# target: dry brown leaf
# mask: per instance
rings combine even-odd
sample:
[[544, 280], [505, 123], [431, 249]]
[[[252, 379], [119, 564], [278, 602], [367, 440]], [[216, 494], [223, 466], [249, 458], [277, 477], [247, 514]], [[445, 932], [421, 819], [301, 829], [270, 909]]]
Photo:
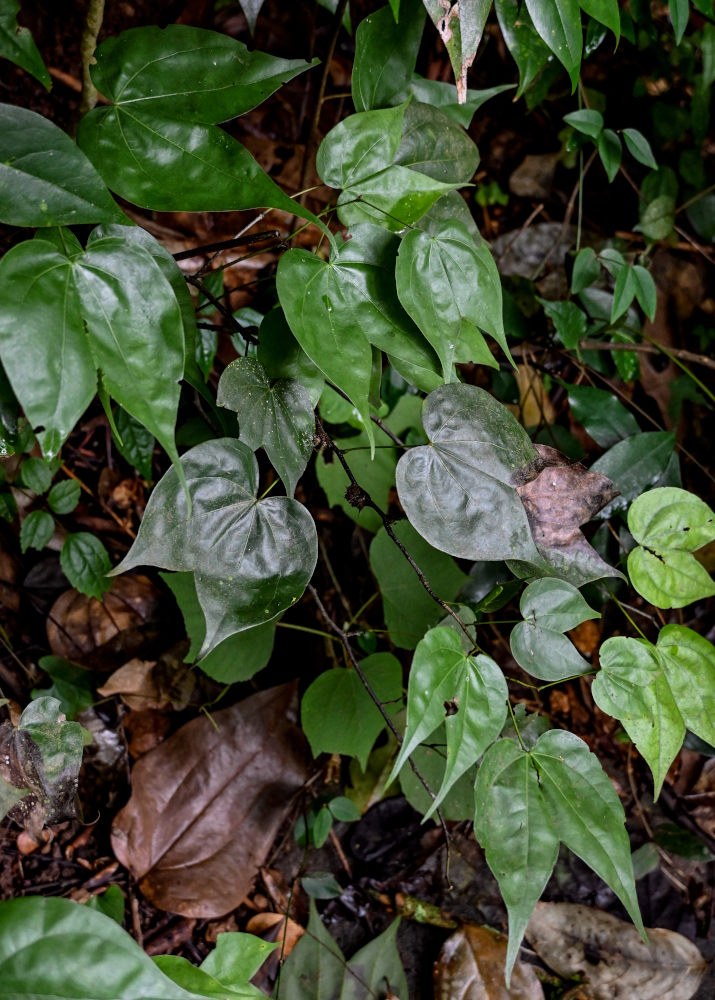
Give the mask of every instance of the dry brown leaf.
[[555, 420], [555, 412], [543, 382], [541, 375], [529, 363], [519, 363], [515, 375], [519, 393], [519, 405], [508, 404], [508, 407], [525, 428], [534, 427], [546, 424], [553, 424]]
[[153, 709], [131, 710], [122, 718], [122, 723], [127, 751], [135, 761], [157, 747], [168, 736], [171, 725], [168, 713]]
[[534, 479], [516, 488], [524, 506], [535, 543], [542, 550], [546, 550], [550, 559], [587, 568], [598, 576], [612, 576], [616, 573], [601, 558], [588, 542], [580, 530], [580, 526], [586, 523], [618, 494], [611, 480], [599, 473], [588, 470], [579, 463], [572, 463], [556, 449], [536, 443], [536, 449], [547, 464]]
[[82, 594], [73, 589], [62, 594], [54, 604], [48, 616], [47, 635], [52, 654], [100, 669], [107, 669], [125, 662], [137, 654], [145, 643], [154, 636], [161, 597], [160, 592], [147, 577], [140, 575], [126, 575], [114, 578], [110, 589], [100, 601]]
[[132, 774], [132, 798], [115, 819], [111, 838], [117, 858], [132, 872], [145, 896], [158, 907], [188, 916], [209, 919], [223, 916], [241, 903], [276, 834], [292, 798], [306, 777], [305, 738], [292, 720], [296, 710], [296, 686], [291, 684], [260, 692], [227, 709], [192, 720], [135, 765]]
[[446, 939], [434, 968], [435, 1000], [544, 1000], [543, 989], [532, 967], [517, 960], [512, 974], [510, 989], [507, 989], [504, 976], [507, 942], [507, 937], [486, 927], [467, 924]]
[[154, 677], [155, 662], [134, 658], [112, 673], [105, 683], [97, 689], [97, 693], [105, 697], [119, 695], [128, 707], [135, 710], [150, 709], [157, 709], [168, 704], [162, 696], [158, 685]]
[[304, 928], [290, 917], [285, 928], [285, 918], [283, 914], [267, 912], [257, 914], [250, 919], [245, 927], [247, 932], [261, 937], [272, 942], [282, 942], [285, 938], [285, 944], [282, 950], [282, 954], [287, 957], [305, 932]]
[[567, 978], [581, 975], [584, 979], [583, 993], [591, 1000], [689, 1000], [696, 992], [708, 966], [697, 947], [685, 937], [665, 929], [647, 929], [650, 945], [645, 944], [634, 926], [607, 913], [578, 904], [541, 902], [536, 905], [526, 931], [526, 938], [543, 961], [561, 976]]

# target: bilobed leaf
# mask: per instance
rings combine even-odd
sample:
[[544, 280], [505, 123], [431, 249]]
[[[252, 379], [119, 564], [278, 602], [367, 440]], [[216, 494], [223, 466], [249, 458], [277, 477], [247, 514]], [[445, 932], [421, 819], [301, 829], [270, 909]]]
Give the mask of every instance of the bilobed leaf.
[[508, 983], [530, 915], [546, 885], [558, 857], [559, 837], [540, 787], [538, 773], [530, 756], [512, 739], [502, 739], [488, 750], [479, 769], [475, 786], [475, 808], [474, 827], [475, 835], [486, 852], [486, 860], [496, 878], [507, 909], [509, 921], [509, 938], [505, 974]]
[[615, 395], [604, 390], [589, 386], [568, 384], [567, 388], [569, 403], [573, 418], [581, 424], [593, 440], [603, 448], [607, 448], [621, 440], [639, 433], [639, 427], [635, 418], [626, 408]]
[[539, 36], [525, 6], [521, 0], [495, 0], [495, 8], [500, 27], [509, 52], [517, 64], [520, 81], [516, 97], [520, 96], [546, 64], [549, 58], [549, 50]]
[[126, 221], [125, 217], [111, 197], [98, 173], [85, 155], [67, 135], [45, 117], [21, 107], [0, 104], [0, 134], [2, 138], [2, 150], [0, 166], [0, 221], [11, 225], [27, 227], [52, 227], [85, 223]]
[[[324, 752], [342, 754], [356, 757], [364, 771], [375, 740], [385, 726], [385, 722], [354, 669], [335, 668], [323, 672], [309, 687], [303, 697], [301, 707], [302, 727], [315, 757]], [[391, 653], [375, 653], [361, 661], [360, 666], [377, 696], [385, 705], [402, 699], [402, 672], [400, 662]]]
[[628, 151], [637, 161], [654, 170], [658, 170], [658, 164], [652, 152], [649, 142], [642, 133], [635, 129], [629, 128], [625, 128], [622, 132], [624, 142]]
[[527, 9], [539, 35], [563, 65], [570, 77], [573, 89], [575, 89], [581, 64], [582, 44], [582, 35], [581, 18], [578, 0], [525, 0]]
[[[497, 363], [475, 327], [485, 331], [497, 341], [511, 361], [503, 325], [501, 284], [494, 260], [485, 244], [477, 245], [466, 227], [454, 219], [445, 222], [431, 235], [419, 229], [412, 228], [401, 241], [396, 270], [397, 291], [402, 304], [438, 354], [445, 381], [454, 380], [454, 360], [473, 360], [495, 367]], [[473, 344], [476, 335], [481, 342], [481, 350], [478, 356], [464, 357], [466, 335]]]
[[582, 10], [595, 20], [611, 29], [616, 38], [617, 43], [620, 38], [620, 32], [621, 28], [620, 15], [618, 0], [579, 0], [579, 4]]
[[107, 575], [111, 569], [111, 563], [106, 549], [100, 539], [86, 531], [67, 535], [60, 556], [60, 564], [71, 585], [85, 595], [101, 599], [102, 595], [112, 585]]
[[485, 391], [469, 385], [452, 384], [436, 389], [426, 400], [423, 409], [423, 423], [430, 445], [410, 449], [398, 462], [397, 485], [400, 500], [411, 523], [431, 545], [455, 556], [479, 560], [516, 559], [539, 559], [523, 506], [515, 487], [527, 467], [540, 468], [543, 464], [524, 430], [507, 410]]
[[689, 492], [675, 487], [661, 487], [642, 494], [633, 503], [628, 514], [629, 530], [638, 544], [628, 555], [628, 572], [634, 587], [647, 600], [661, 608], [679, 608], [701, 598], [715, 594], [715, 585], [706, 570], [691, 554], [715, 538], [715, 515], [705, 503]]
[[313, 448], [312, 442], [315, 426], [313, 407], [307, 392], [296, 379], [278, 379], [271, 384], [262, 365], [257, 359], [244, 357], [231, 362], [221, 375], [218, 388], [217, 402], [235, 411], [239, 419], [240, 439], [254, 451], [262, 447], [284, 483], [287, 495], [293, 497], [297, 482], [304, 472]]
[[51, 78], [28, 28], [18, 26], [17, 19], [19, 8], [18, 0], [3, 0], [0, 4], [0, 58], [7, 58], [35, 77], [47, 90], [51, 90]]
[[564, 115], [564, 121], [578, 131], [595, 139], [598, 138], [603, 130], [604, 122], [603, 115], [598, 111], [586, 108], [575, 111]]
[[599, 618], [600, 614], [592, 610], [576, 588], [565, 581], [545, 578], [531, 582], [521, 595], [520, 610], [524, 620], [516, 625], [510, 636], [510, 643], [513, 655], [521, 667], [534, 676], [547, 681], [555, 681], [590, 670], [590, 666], [563, 633], [590, 619]]
[[51, 515], [45, 511], [36, 510], [29, 513], [24, 519], [21, 526], [19, 539], [22, 553], [32, 548], [42, 550], [48, 543], [54, 534], [55, 522]]
[[460, 0], [460, 2], [446, 5], [436, 0], [422, 0], [432, 21], [437, 29], [450, 57], [457, 87], [459, 103], [465, 103], [467, 88], [467, 73], [474, 60], [491, 5], [491, 0]]
[[173, 466], [156, 486], [150, 498], [134, 545], [115, 573], [146, 563], [177, 571], [195, 571], [198, 599], [205, 616], [207, 633], [200, 655], [205, 655], [228, 636], [273, 619], [300, 597], [312, 574], [317, 557], [317, 540], [314, 522], [306, 509], [296, 501], [282, 496], [257, 500], [258, 466], [251, 449], [235, 439], [216, 439], [190, 449], [181, 459], [192, 504], [189, 512], [187, 495]]
[[465, 653], [459, 636], [454, 630], [438, 627], [430, 630], [417, 646], [410, 673], [407, 701], [407, 720], [403, 744], [393, 768], [393, 776], [398, 773], [411, 753], [444, 723], [446, 731], [447, 761], [442, 784], [425, 817], [430, 816], [464, 772], [479, 759], [491, 742], [497, 738], [505, 721], [508, 692], [504, 676], [492, 659], [484, 655], [471, 656]]
[[397, 22], [392, 10], [386, 6], [367, 16], [359, 23], [355, 36], [355, 55], [352, 72], [352, 96], [356, 111], [360, 112], [394, 105], [407, 96], [407, 87], [413, 72], [425, 21], [424, 6], [417, 0], [411, 0], [405, 6]]

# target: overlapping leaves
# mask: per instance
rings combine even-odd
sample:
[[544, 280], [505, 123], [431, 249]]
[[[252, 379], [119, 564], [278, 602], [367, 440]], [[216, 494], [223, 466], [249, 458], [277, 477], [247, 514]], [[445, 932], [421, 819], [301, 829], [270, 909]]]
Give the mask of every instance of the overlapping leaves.
[[654, 777], [656, 798], [659, 793], [667, 771], [681, 747], [687, 728], [711, 745], [715, 744], [715, 648], [704, 637], [681, 625], [667, 625], [660, 631], [656, 646], [646, 640], [619, 636], [608, 639], [599, 651], [601, 669], [592, 686], [593, 697], [601, 709], [619, 720], [650, 767]]
[[520, 599], [520, 610], [524, 620], [516, 625], [510, 636], [510, 644], [514, 657], [521, 667], [533, 676], [548, 681], [555, 681], [583, 673], [590, 669], [590, 665], [579, 653], [564, 633], [589, 619], [599, 618], [600, 614], [592, 610], [576, 588], [564, 581], [546, 578], [534, 581], [527, 586]]
[[[194, 571], [197, 595], [206, 620], [206, 636], [200, 653], [203, 657], [228, 636], [274, 619], [300, 597], [314, 570], [317, 558], [317, 537], [314, 522], [305, 507], [287, 496], [257, 499], [258, 467], [254, 454], [247, 445], [234, 439], [220, 438], [192, 448], [180, 458], [188, 488], [184, 491], [175, 468], [168, 471], [153, 491], [133, 547], [115, 572], [121, 572], [141, 564], [155, 565], [173, 571]], [[187, 491], [192, 503], [189, 510]]]
[[475, 789], [475, 834], [485, 850], [487, 861], [499, 884], [509, 914], [509, 942], [507, 956], [507, 980], [511, 972], [528, 919], [556, 863], [560, 843], [564, 844], [603, 878], [620, 899], [639, 930], [643, 929], [636, 897], [629, 841], [624, 826], [625, 817], [618, 795], [599, 762], [580, 738], [565, 731], [553, 730], [541, 735], [529, 752], [512, 739], [503, 739], [488, 749], [478, 773]]

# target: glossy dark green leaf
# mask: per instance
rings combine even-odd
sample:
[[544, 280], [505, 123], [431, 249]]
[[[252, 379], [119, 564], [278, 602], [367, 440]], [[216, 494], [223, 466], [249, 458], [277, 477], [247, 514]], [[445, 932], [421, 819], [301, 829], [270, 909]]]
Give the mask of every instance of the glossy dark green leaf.
[[352, 73], [352, 96], [355, 109], [359, 112], [392, 106], [405, 99], [409, 82], [413, 72], [425, 22], [425, 10], [420, 0], [406, 0], [397, 23], [390, 7], [386, 6], [367, 16], [360, 22], [355, 35], [355, 55]]
[[38, 494], [42, 494], [48, 491], [50, 487], [52, 479], [52, 470], [48, 464], [41, 459], [34, 457], [29, 457], [23, 463], [21, 469], [22, 484], [32, 491]]
[[600, 265], [593, 249], [589, 247], [585, 247], [579, 251], [575, 257], [571, 283], [571, 291], [575, 294], [577, 294], [600, 278], [601, 270]]
[[391, 166], [399, 147], [406, 104], [401, 104], [394, 108], [368, 111], [349, 116], [332, 129], [322, 141], [316, 159], [316, 169], [325, 184], [338, 189], [348, 188]]
[[495, 8], [500, 27], [509, 52], [517, 64], [520, 80], [516, 97], [520, 96], [531, 83], [546, 64], [549, 58], [549, 50], [539, 36], [522, 0], [495, 0]]
[[48, 675], [52, 682], [49, 688], [33, 689], [32, 698], [49, 697], [56, 698], [60, 705], [60, 711], [70, 720], [82, 711], [91, 706], [94, 701], [92, 672], [58, 656], [43, 656], [38, 661], [38, 667]]
[[270, 380], [282, 378], [295, 379], [306, 389], [314, 407], [318, 403], [324, 386], [324, 379], [320, 371], [303, 350], [293, 335], [288, 324], [282, 309], [276, 308], [266, 315], [260, 326], [257, 357], [265, 369]]
[[678, 608], [705, 597], [715, 594], [715, 585], [707, 571], [695, 558], [692, 553], [715, 539], [715, 514], [702, 500], [687, 491], [674, 487], [660, 487], [639, 495], [628, 511], [628, 527], [638, 545], [628, 555], [628, 572], [634, 587], [645, 599], [661, 608]]
[[219, 382], [217, 400], [219, 405], [227, 406], [238, 414], [240, 439], [254, 451], [262, 447], [284, 483], [287, 495], [292, 497], [312, 452], [315, 421], [312, 403], [305, 388], [296, 379], [280, 379], [270, 382], [261, 363], [255, 358], [239, 358], [229, 364], [222, 374]]
[[589, 386], [579, 385], [567, 385], [568, 397], [572, 415], [584, 428], [592, 439], [603, 448], [608, 448], [623, 439], [639, 433], [639, 428], [634, 416], [630, 413], [617, 397], [610, 392]]
[[541, 38], [565, 68], [570, 77], [573, 89], [575, 89], [581, 64], [582, 40], [581, 16], [578, 0], [525, 0], [526, 6], [536, 29]]
[[148, 483], [152, 482], [152, 461], [155, 444], [155, 439], [152, 433], [122, 407], [116, 407], [114, 414], [115, 426], [120, 439], [116, 444], [121, 454]]
[[65, 133], [43, 116], [20, 107], [0, 103], [0, 221], [11, 225], [29, 227], [51, 227], [85, 223], [126, 221], [125, 217], [111, 197], [98, 173], [85, 155]]
[[601, 24], [611, 29], [616, 38], [616, 42], [620, 40], [621, 24], [618, 0], [579, 0], [579, 4], [582, 10]]
[[0, 973], [6, 1000], [31, 1000], [38, 997], [62, 996], [68, 1000], [192, 1000], [198, 995], [186, 991], [169, 980], [125, 931], [109, 917], [66, 899], [34, 896], [0, 902]]
[[462, 0], [457, 4], [446, 7], [437, 0], [422, 0], [433, 23], [437, 29], [450, 57], [459, 96], [459, 103], [465, 103], [467, 88], [467, 73], [474, 60], [488, 14], [491, 8], [491, 0]]
[[587, 315], [572, 301], [547, 301], [539, 298], [538, 300], [543, 307], [546, 315], [552, 320], [555, 330], [564, 346], [569, 350], [575, 350], [578, 346], [579, 341], [586, 335]]
[[599, 517], [609, 517], [615, 509], [625, 511], [628, 505], [646, 489], [657, 481], [663, 473], [673, 452], [674, 436], [672, 432], [657, 431], [639, 433], [616, 443], [600, 458], [591, 467], [591, 471], [598, 472], [612, 480], [620, 495], [599, 513]]
[[597, 144], [598, 152], [602, 163], [606, 172], [609, 182], [614, 180], [620, 166], [622, 155], [622, 149], [621, 142], [617, 134], [612, 129], [604, 129], [598, 137]]
[[[392, 642], [400, 648], [414, 649], [426, 630], [440, 621], [445, 612], [429, 595], [420, 582], [413, 568], [400, 552], [383, 527], [376, 535], [370, 546], [370, 564], [380, 589], [385, 620]], [[451, 557], [431, 546], [409, 522], [403, 521], [394, 526], [395, 533], [422, 571], [434, 592], [445, 601], [453, 601], [467, 578]]]
[[512, 739], [502, 739], [488, 750], [479, 769], [475, 786], [475, 808], [474, 827], [475, 835], [486, 852], [486, 859], [499, 884], [509, 917], [509, 938], [505, 973], [508, 983], [530, 915], [546, 885], [558, 857], [559, 837], [540, 788], [538, 774], [530, 756]]
[[81, 488], [79, 482], [73, 479], [66, 479], [55, 484], [51, 489], [47, 497], [47, 501], [52, 511], [57, 514], [61, 515], [71, 513], [75, 508], [79, 502], [81, 492]]
[[587, 108], [575, 111], [564, 115], [564, 121], [578, 131], [595, 139], [598, 138], [603, 130], [604, 122], [603, 116], [599, 111]]
[[22, 553], [32, 548], [42, 550], [48, 543], [54, 534], [55, 522], [51, 515], [45, 511], [35, 510], [28, 514], [24, 519], [21, 526], [19, 539]]
[[424, 743], [443, 723], [446, 729], [447, 759], [442, 785], [426, 814], [425, 819], [436, 809], [454, 784], [468, 768], [474, 764], [500, 733], [506, 717], [507, 686], [503, 674], [491, 658], [484, 655], [470, 656], [465, 653], [459, 635], [452, 629], [438, 627], [430, 630], [417, 645], [410, 673], [407, 701], [407, 720], [403, 743], [391, 774], [396, 775], [419, 744]]
[[504, 84], [480, 90], [471, 89], [467, 91], [466, 101], [461, 104], [457, 103], [457, 93], [454, 84], [428, 79], [413, 73], [408, 89], [417, 101], [423, 104], [438, 108], [453, 121], [464, 128], [468, 128], [476, 111], [487, 101], [504, 92], [515, 88], [515, 84]]
[[[334, 668], [323, 672], [308, 688], [301, 702], [301, 724], [315, 757], [324, 752], [356, 756], [364, 772], [367, 760], [376, 738], [385, 727], [385, 721], [362, 683], [355, 670]], [[361, 661], [360, 665], [373, 690], [390, 711], [395, 709], [391, 703], [402, 701], [402, 669], [398, 660], [390, 653], [375, 653]]]
[[472, 180], [479, 164], [479, 152], [474, 142], [465, 131], [440, 109], [420, 102], [411, 101], [404, 111], [402, 134], [394, 162], [413, 171], [426, 175], [436, 181], [460, 187]]
[[437, 389], [424, 401], [423, 422], [430, 445], [410, 449], [398, 462], [397, 485], [400, 500], [411, 523], [432, 546], [459, 557], [480, 560], [514, 559], [541, 560], [533, 540], [524, 508], [514, 486], [523, 480], [524, 468], [540, 464], [540, 459], [524, 430], [507, 410], [485, 391], [469, 385], [451, 384]]
[[251, 449], [235, 439], [215, 439], [192, 449], [181, 457], [192, 505], [189, 513], [186, 494], [174, 468], [168, 471], [152, 493], [134, 545], [115, 573], [146, 563], [177, 571], [195, 571], [198, 599], [205, 616], [207, 633], [200, 655], [205, 655], [228, 636], [273, 619], [298, 600], [312, 574], [317, 558], [317, 538], [314, 522], [302, 504], [283, 496], [257, 500], [258, 466]]
[[86, 532], [67, 534], [60, 556], [60, 564], [71, 585], [83, 594], [100, 599], [105, 591], [109, 589], [111, 581], [106, 577], [112, 567], [107, 551], [100, 539]]
[[[470, 360], [496, 367], [498, 363], [492, 356], [478, 330], [484, 330], [497, 341], [511, 361], [503, 323], [501, 285], [496, 265], [485, 243], [477, 244], [466, 227], [454, 219], [445, 222], [430, 235], [419, 229], [411, 229], [401, 241], [395, 274], [400, 301], [440, 357], [444, 381], [454, 381], [454, 362]], [[477, 338], [477, 351], [469, 353]]]
[[649, 142], [642, 133], [635, 129], [629, 128], [625, 128], [622, 133], [625, 144], [628, 151], [637, 161], [654, 170], [658, 170], [658, 164], [652, 152]]
[[49, 91], [51, 87], [51, 78], [28, 28], [18, 26], [17, 19], [19, 8], [18, 0], [3, 0], [0, 4], [0, 57], [8, 59], [35, 77]]

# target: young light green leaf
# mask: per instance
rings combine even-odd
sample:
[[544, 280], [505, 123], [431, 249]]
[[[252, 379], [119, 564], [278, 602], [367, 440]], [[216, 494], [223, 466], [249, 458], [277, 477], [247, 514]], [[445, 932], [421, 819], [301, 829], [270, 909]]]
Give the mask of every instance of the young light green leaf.
[[598, 111], [586, 108], [569, 113], [564, 116], [564, 121], [578, 131], [595, 139], [598, 138], [603, 130], [604, 124], [603, 115]]
[[675, 487], [661, 487], [639, 495], [628, 512], [628, 528], [638, 544], [628, 555], [628, 572], [634, 587], [647, 600], [661, 608], [679, 608], [699, 599], [715, 594], [715, 585], [706, 570], [691, 554], [715, 538], [715, 515], [705, 503], [691, 493]]
[[628, 151], [637, 161], [650, 168], [656, 170], [658, 169], [658, 164], [652, 152], [649, 142], [642, 133], [635, 129], [629, 128], [625, 128], [622, 132], [624, 142]]
[[456, 82], [459, 104], [465, 103], [467, 91], [467, 73], [474, 60], [491, 5], [491, 0], [461, 0], [458, 6], [445, 7], [439, 0], [422, 0], [433, 23], [437, 29], [449, 55]]
[[254, 451], [262, 447], [284, 483], [287, 495], [293, 497], [298, 480], [304, 472], [313, 448], [315, 420], [312, 404], [307, 392], [296, 379], [278, 379], [271, 384], [261, 363], [255, 358], [239, 358], [229, 364], [222, 374], [219, 382], [217, 400], [219, 405], [227, 406], [238, 414], [240, 439]]
[[582, 45], [582, 35], [581, 18], [578, 0], [526, 0], [526, 6], [536, 29], [541, 38], [565, 68], [571, 80], [573, 91], [576, 86], [581, 63]]
[[621, 29], [620, 12], [618, 0], [579, 0], [579, 4], [582, 10], [595, 20], [611, 29], [615, 36], [618, 44]]
[[[392, 641], [399, 648], [414, 649], [428, 628], [438, 623], [443, 616], [443, 610], [427, 593], [407, 560], [400, 556], [394, 544], [383, 527], [376, 535], [370, 546], [370, 565], [379, 585], [386, 624]], [[451, 557], [431, 546], [408, 521], [400, 521], [393, 529], [397, 537], [410, 553], [425, 575], [435, 593], [446, 602], [454, 600], [467, 578]]]
[[591, 667], [563, 633], [590, 619], [597, 618], [601, 615], [590, 608], [578, 590], [567, 582], [549, 578], [545, 578], [531, 582], [522, 594], [520, 608], [524, 621], [518, 623], [512, 631], [510, 638], [511, 649], [515, 659], [524, 670], [538, 678], [549, 681], [559, 680], [586, 672]]
[[686, 727], [711, 746], [715, 744], [715, 647], [701, 635], [682, 625], [666, 625], [659, 634], [655, 649]]
[[650, 272], [640, 265], [634, 265], [632, 269], [632, 283], [635, 289], [635, 295], [641, 307], [648, 318], [651, 322], [654, 320], [657, 308], [657, 293], [655, 283]]
[[231, 987], [194, 965], [185, 957], [174, 955], [158, 955], [152, 960], [165, 976], [177, 985], [190, 993], [215, 1000], [258, 1000], [265, 995], [250, 983], [244, 982]]
[[145, 563], [177, 571], [195, 571], [198, 598], [206, 619], [207, 634], [200, 655], [205, 655], [228, 636], [274, 619], [300, 597], [313, 572], [317, 558], [317, 536], [313, 520], [301, 503], [283, 496], [257, 500], [258, 468], [254, 454], [244, 443], [227, 438], [214, 440], [190, 449], [181, 459], [192, 507], [189, 513], [186, 493], [173, 466], [152, 492], [135, 543], [114, 574]]
[[503, 675], [493, 660], [484, 655], [470, 656], [464, 651], [459, 635], [452, 629], [438, 627], [430, 630], [417, 646], [410, 674], [407, 702], [407, 720], [403, 743], [393, 768], [392, 777], [398, 773], [412, 752], [444, 723], [446, 729], [447, 761], [442, 785], [424, 818], [429, 817], [462, 774], [475, 763], [501, 731], [506, 717], [507, 686]]
[[83, 594], [100, 599], [105, 591], [109, 589], [111, 582], [106, 576], [112, 568], [109, 556], [102, 542], [96, 537], [86, 532], [80, 532], [67, 535], [60, 556], [60, 563], [63, 571], [72, 586]]
[[567, 388], [569, 404], [573, 418], [581, 424], [593, 440], [603, 448], [608, 448], [621, 440], [639, 433], [639, 427], [635, 418], [617, 398], [610, 392], [589, 386], [568, 384]]
[[[445, 382], [454, 380], [454, 360], [473, 360], [494, 367], [498, 364], [487, 348], [477, 328], [485, 331], [499, 343], [507, 357], [511, 361], [503, 324], [501, 284], [495, 263], [485, 244], [477, 245], [466, 227], [454, 219], [441, 224], [432, 235], [414, 227], [401, 240], [396, 270], [397, 291], [401, 302], [440, 357]], [[478, 356], [463, 358], [468, 331], [471, 345], [476, 335], [481, 343]]]
[[0, 4], [0, 57], [8, 59], [32, 75], [49, 91], [51, 87], [51, 78], [29, 30], [25, 27], [18, 26], [17, 19], [19, 8], [18, 0], [3, 0]]
[[29, 489], [38, 494], [42, 494], [49, 490], [52, 479], [52, 470], [48, 464], [41, 459], [34, 457], [29, 457], [23, 463], [21, 469], [22, 482]]
[[28, 227], [52, 227], [86, 223], [126, 221], [125, 217], [111, 197], [98, 173], [84, 154], [67, 135], [45, 117], [20, 107], [0, 104], [0, 134], [2, 138], [2, 157], [0, 161], [0, 221], [10, 225]]
[[20, 546], [23, 553], [32, 548], [41, 550], [48, 544], [54, 533], [55, 523], [51, 515], [45, 511], [37, 510], [31, 512], [23, 519], [20, 531]]
[[495, 9], [504, 40], [511, 55], [517, 64], [520, 81], [516, 96], [520, 97], [547, 63], [549, 59], [549, 50], [539, 36], [526, 8], [521, 0], [495, 0]]
[[101, 913], [113, 919], [120, 927], [123, 923], [125, 908], [125, 895], [121, 888], [116, 884], [112, 884], [99, 894], [91, 896], [84, 905], [93, 910]]
[[200, 969], [227, 986], [234, 989], [249, 983], [271, 953], [281, 946], [278, 944], [265, 941], [253, 934], [234, 932], [218, 933], [215, 947], [201, 964]]
[[[323, 672], [308, 688], [301, 702], [301, 717], [302, 727], [315, 757], [324, 752], [355, 756], [364, 772], [374, 742], [385, 727], [385, 721], [354, 669], [335, 668]], [[375, 653], [365, 658], [360, 665], [372, 688], [382, 702], [392, 709], [391, 703], [402, 700], [402, 670], [399, 662], [391, 653]]]
[[601, 272], [600, 266], [594, 250], [590, 247], [586, 247], [581, 249], [575, 257], [571, 283], [571, 291], [576, 295], [595, 281], [599, 279]]
[[620, 166], [622, 155], [621, 141], [617, 133], [610, 129], [604, 129], [599, 135], [597, 141], [597, 145], [599, 156], [606, 172], [609, 182], [613, 181], [617, 173]]
[[393, 106], [406, 98], [408, 85], [414, 69], [425, 21], [425, 11], [422, 4], [411, 0], [402, 12], [398, 22], [391, 9], [386, 6], [367, 16], [360, 22], [355, 35], [355, 55], [352, 73], [352, 96], [356, 112]]
[[51, 489], [48, 495], [47, 500], [50, 509], [56, 514], [62, 515], [70, 513], [74, 510], [79, 502], [81, 492], [81, 488], [79, 482], [73, 479], [66, 479], [55, 484]]
[[513, 739], [502, 739], [488, 750], [478, 772], [475, 787], [474, 833], [485, 851], [487, 863], [495, 876], [508, 911], [509, 937], [505, 974], [507, 985], [532, 911], [546, 885], [558, 857], [559, 837], [541, 791], [538, 774], [531, 758]]
[[430, 445], [410, 449], [400, 460], [397, 467], [397, 486], [400, 500], [411, 523], [431, 545], [455, 556], [480, 560], [519, 559], [540, 563], [541, 558], [533, 541], [525, 510], [515, 488], [524, 479], [525, 469], [539, 470], [543, 463], [524, 430], [507, 410], [485, 391], [469, 385], [451, 384], [437, 389], [426, 399], [423, 410], [423, 423]]

